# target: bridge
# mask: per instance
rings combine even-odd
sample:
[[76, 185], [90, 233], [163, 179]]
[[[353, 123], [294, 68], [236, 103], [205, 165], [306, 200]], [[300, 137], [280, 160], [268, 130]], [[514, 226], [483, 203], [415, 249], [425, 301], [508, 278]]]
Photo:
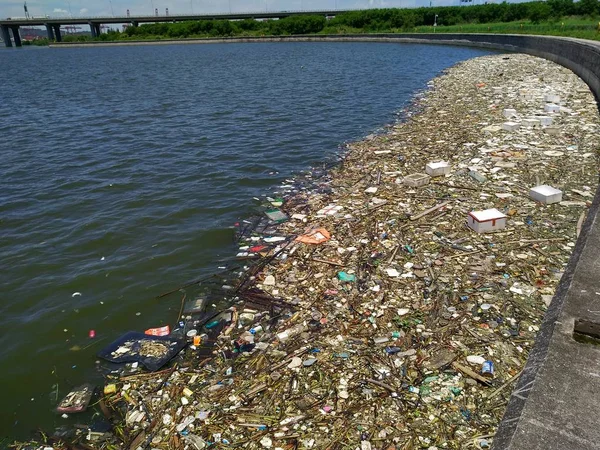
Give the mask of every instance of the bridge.
[[23, 46], [20, 35], [20, 26], [46, 26], [48, 40], [62, 42], [61, 25], [89, 25], [93, 38], [100, 35], [102, 25], [111, 24], [128, 24], [135, 26], [144, 23], [197, 21], [198, 20], [233, 20], [256, 19], [279, 19], [293, 16], [308, 15], [334, 16], [350, 10], [335, 10], [289, 11], [268, 12], [270, 11], [227, 13], [170, 15], [136, 16], [84, 17], [52, 18], [47, 17], [15, 18], [8, 18], [0, 21], [0, 32], [6, 47], [12, 47], [12, 39], [17, 47]]

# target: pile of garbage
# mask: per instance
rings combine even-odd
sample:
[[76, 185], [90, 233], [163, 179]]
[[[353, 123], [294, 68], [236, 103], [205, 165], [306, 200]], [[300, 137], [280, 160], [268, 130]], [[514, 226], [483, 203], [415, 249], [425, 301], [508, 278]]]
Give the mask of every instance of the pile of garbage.
[[245, 448], [252, 449], [461, 449], [490, 447], [513, 387], [524, 366], [545, 313], [570, 256], [598, 181], [599, 118], [596, 103], [587, 86], [571, 72], [549, 61], [515, 54], [487, 56], [463, 62], [434, 80], [405, 113], [407, 119], [348, 147], [343, 162], [324, 175], [289, 181], [275, 196], [264, 198], [262, 218], [239, 223], [239, 259], [249, 263], [236, 286], [228, 286], [235, 305], [209, 318], [192, 309], [183, 314], [179, 332], [188, 345], [164, 370], [109, 376], [98, 406], [111, 430], [97, 431], [93, 425], [64, 437], [92, 448], [163, 449]]

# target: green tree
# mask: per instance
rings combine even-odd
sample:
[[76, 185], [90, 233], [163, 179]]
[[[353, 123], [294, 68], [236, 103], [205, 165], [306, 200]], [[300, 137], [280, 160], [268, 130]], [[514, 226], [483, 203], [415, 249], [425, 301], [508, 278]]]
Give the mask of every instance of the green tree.
[[549, 19], [552, 13], [552, 8], [546, 3], [537, 2], [529, 4], [529, 19], [534, 23], [539, 23]]
[[587, 15], [594, 16], [598, 14], [600, 10], [600, 5], [599, 0], [580, 0], [577, 5], [577, 12], [582, 15]]

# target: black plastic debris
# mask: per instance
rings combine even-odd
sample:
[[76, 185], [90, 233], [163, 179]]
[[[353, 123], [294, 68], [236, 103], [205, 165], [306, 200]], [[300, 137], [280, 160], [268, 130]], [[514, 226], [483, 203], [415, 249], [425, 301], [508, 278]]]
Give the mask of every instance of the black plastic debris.
[[157, 371], [177, 355], [186, 345], [185, 339], [171, 336], [158, 337], [160, 336], [149, 336], [142, 333], [132, 331], [125, 334], [98, 353], [98, 357], [114, 363], [122, 363], [137, 362], [150, 371]]

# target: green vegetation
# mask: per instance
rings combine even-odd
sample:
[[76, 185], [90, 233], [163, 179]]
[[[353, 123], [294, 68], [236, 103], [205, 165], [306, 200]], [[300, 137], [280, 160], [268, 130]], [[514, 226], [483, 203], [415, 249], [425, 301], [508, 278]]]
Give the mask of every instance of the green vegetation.
[[[555, 20], [538, 23], [532, 23], [531, 21], [499, 22], [480, 24], [475, 23], [447, 26], [438, 26], [436, 32], [445, 33], [488, 33], [511, 34], [529, 34], [546, 35], [563, 36], [595, 40], [600, 40], [600, 36], [598, 20], [590, 18], [586, 19], [580, 18], [569, 17], [561, 20]], [[431, 33], [433, 27], [429, 26], [416, 27], [415, 32], [424, 33]]]
[[[101, 41], [199, 38], [214, 37], [244, 37], [278, 35], [321, 34], [390, 33], [416, 32], [421, 33], [439, 32], [466, 33], [514, 33], [568, 36], [600, 40], [600, 24], [597, 19], [600, 14], [600, 0], [549, 0], [524, 3], [507, 3], [465, 6], [404, 9], [380, 9], [356, 11], [341, 14], [329, 20], [321, 16], [294, 16], [278, 20], [257, 21], [248, 19], [239, 21], [209, 20], [169, 23], [144, 24], [138, 27], [128, 27], [123, 33], [112, 31], [94, 39]], [[67, 37], [63, 41], [75, 40], [80, 41], [93, 40], [88, 36]], [[432, 26], [437, 20], [437, 28]]]

